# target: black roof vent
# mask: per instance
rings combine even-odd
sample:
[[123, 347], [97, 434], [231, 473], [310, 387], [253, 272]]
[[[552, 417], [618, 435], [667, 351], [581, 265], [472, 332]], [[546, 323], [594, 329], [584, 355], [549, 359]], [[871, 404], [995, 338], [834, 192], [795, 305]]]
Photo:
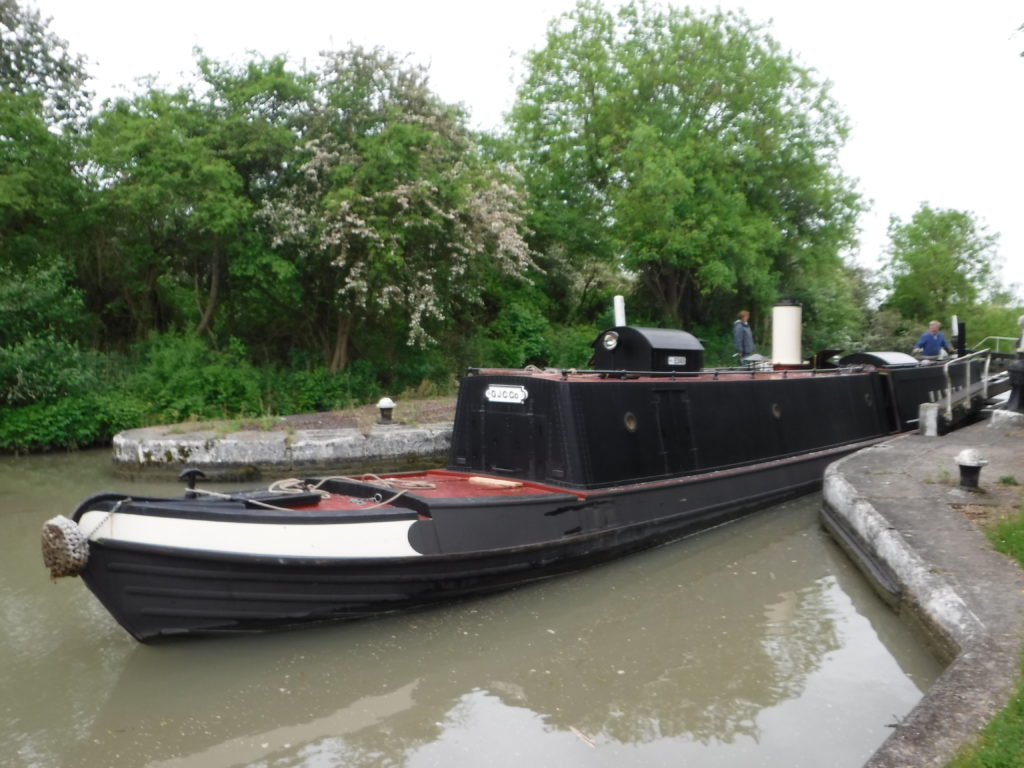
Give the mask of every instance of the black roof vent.
[[597, 370], [650, 372], [697, 371], [702, 370], [704, 349], [700, 341], [691, 334], [681, 330], [644, 328], [625, 326], [618, 326], [600, 333], [592, 344], [594, 351], [594, 366]]

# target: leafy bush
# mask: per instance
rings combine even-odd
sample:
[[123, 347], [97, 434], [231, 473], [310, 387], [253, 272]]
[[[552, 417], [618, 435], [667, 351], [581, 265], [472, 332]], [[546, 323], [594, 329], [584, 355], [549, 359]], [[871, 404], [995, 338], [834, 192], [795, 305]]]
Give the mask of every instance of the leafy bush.
[[0, 347], [0, 404], [10, 406], [26, 405], [38, 402], [53, 402], [67, 396], [78, 395], [97, 387], [102, 369], [102, 358], [98, 353], [82, 350], [75, 344], [49, 336], [43, 337], [30, 336], [22, 341], [6, 347]]
[[212, 349], [205, 340], [191, 335], [171, 333], [153, 336], [136, 351], [142, 362], [139, 370], [127, 378], [127, 388], [146, 404], [146, 410], [155, 421], [178, 422], [193, 418], [206, 419], [237, 415], [246, 416], [257, 415], [264, 411], [260, 387], [261, 375], [246, 358], [244, 345], [232, 338], [226, 351]]
[[582, 369], [587, 367], [588, 362], [593, 354], [592, 344], [598, 333], [593, 326], [552, 326], [546, 334], [547, 364], [552, 367], [561, 368], [573, 368]]
[[45, 450], [82, 448], [109, 442], [115, 433], [145, 424], [145, 412], [142, 403], [126, 393], [114, 391], [103, 394], [88, 393], [82, 396], [67, 397], [53, 402], [39, 402], [17, 408], [0, 408], [0, 451], [22, 453]]
[[[1016, 321], [1024, 311], [1023, 306], [1010, 306], [982, 305], [969, 315], [960, 318], [967, 323], [967, 338], [970, 345], [977, 348], [986, 348], [1007, 353], [1015, 351], [1015, 342], [1003, 339], [1017, 339], [1021, 330]], [[1000, 341], [986, 337], [999, 337]]]
[[517, 368], [529, 363], [538, 364], [547, 364], [546, 336], [550, 327], [548, 321], [539, 310], [529, 304], [517, 301], [513, 301], [503, 307], [488, 328], [482, 344], [483, 359], [480, 364], [493, 366]]
[[323, 366], [310, 370], [291, 370], [272, 369], [264, 373], [263, 383], [265, 408], [270, 413], [286, 414], [340, 409], [367, 402], [380, 396], [380, 386], [372, 368], [363, 361], [357, 361], [341, 373], [333, 374]]
[[60, 262], [33, 268], [25, 272], [19, 272], [9, 267], [0, 266], [0, 346], [10, 347], [33, 336], [58, 336], [64, 338], [82, 338], [82, 330], [89, 325], [81, 292], [70, 285], [70, 268]]

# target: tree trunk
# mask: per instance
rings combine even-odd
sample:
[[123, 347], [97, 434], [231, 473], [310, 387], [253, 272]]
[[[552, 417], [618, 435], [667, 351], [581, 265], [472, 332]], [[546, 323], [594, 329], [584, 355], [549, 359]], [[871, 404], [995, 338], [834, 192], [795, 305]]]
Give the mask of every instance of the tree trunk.
[[[214, 251], [211, 266], [210, 286], [206, 306], [202, 313], [200, 321], [195, 330], [195, 335], [200, 336], [209, 331], [219, 299], [220, 269], [220, 250], [218, 246]], [[198, 278], [197, 280], [197, 300], [198, 298]]]
[[344, 370], [348, 361], [348, 344], [352, 326], [352, 320], [351, 316], [343, 314], [339, 314], [337, 323], [334, 346], [330, 361], [329, 367], [330, 373], [337, 373]]
[[665, 265], [658, 264], [649, 266], [643, 276], [649, 292], [657, 309], [667, 327], [682, 327], [687, 308], [683, 306], [683, 301], [686, 296], [690, 273]]

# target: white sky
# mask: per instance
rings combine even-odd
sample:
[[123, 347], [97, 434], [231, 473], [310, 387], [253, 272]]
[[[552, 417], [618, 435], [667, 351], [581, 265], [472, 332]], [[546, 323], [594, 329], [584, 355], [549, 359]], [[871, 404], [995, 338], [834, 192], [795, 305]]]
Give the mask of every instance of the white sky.
[[[859, 180], [859, 189], [873, 207], [862, 219], [860, 263], [874, 267], [887, 243], [886, 230], [891, 214], [907, 222], [920, 205], [969, 211], [1000, 240], [999, 252], [1006, 280], [1024, 286], [1024, 59], [1019, 55], [1024, 49], [1024, 5], [1017, 0], [857, 0], [723, 0], [688, 3], [694, 7], [743, 8], [753, 21], [770, 22], [769, 33], [797, 58], [833, 84], [832, 93], [852, 123], [852, 135], [841, 159], [845, 173]], [[466, 104], [477, 128], [497, 128], [512, 102], [525, 52], [543, 46], [548, 21], [574, 6], [574, 0], [299, 0], [281, 1], [191, 0], [22, 0], [53, 20], [50, 28], [88, 58], [93, 88], [101, 98], [135, 90], [135, 79], [154, 74], [162, 86], [193, 80], [193, 46], [218, 60], [243, 63], [251, 51], [267, 56], [286, 54], [291, 61], [315, 67], [320, 50], [345, 48], [350, 42], [409, 55], [410, 61], [429, 66], [433, 89], [446, 101]]]

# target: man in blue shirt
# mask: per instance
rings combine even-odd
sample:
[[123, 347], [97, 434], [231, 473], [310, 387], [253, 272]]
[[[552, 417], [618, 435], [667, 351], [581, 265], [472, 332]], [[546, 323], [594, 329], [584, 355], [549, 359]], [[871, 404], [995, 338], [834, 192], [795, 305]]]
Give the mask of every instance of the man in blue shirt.
[[939, 329], [940, 323], [934, 320], [929, 323], [928, 330], [922, 334], [915, 347], [912, 354], [920, 354], [925, 357], [937, 357], [944, 348], [948, 353], [952, 350]]

